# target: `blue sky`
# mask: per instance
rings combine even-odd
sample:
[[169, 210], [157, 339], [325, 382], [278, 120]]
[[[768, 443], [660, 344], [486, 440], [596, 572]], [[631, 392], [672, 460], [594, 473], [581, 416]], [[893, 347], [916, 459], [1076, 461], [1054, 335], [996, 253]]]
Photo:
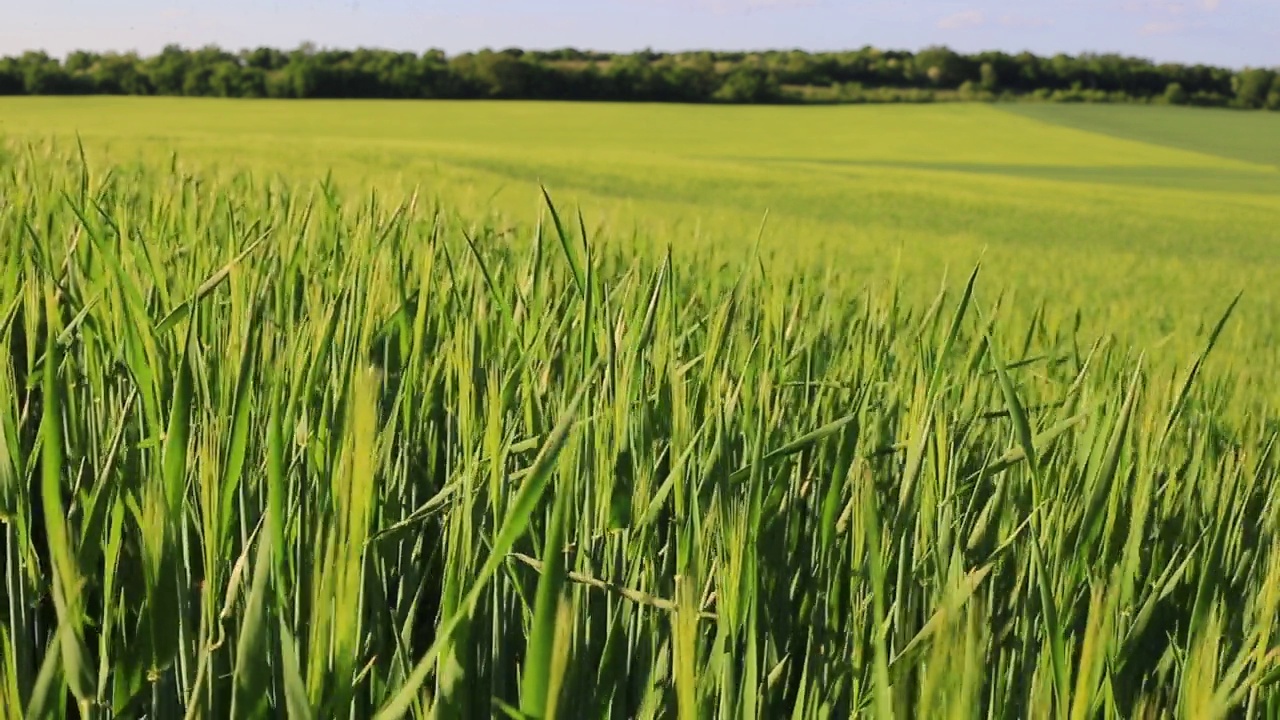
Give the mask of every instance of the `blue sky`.
[[204, 2], [165, 0], [3, 0], [0, 12], [0, 55], [38, 48], [60, 56], [73, 49], [156, 51], [170, 41], [191, 47], [213, 42], [231, 49], [263, 45], [290, 48], [308, 40], [327, 47], [380, 47], [420, 51], [434, 46], [452, 52], [489, 47], [550, 48], [568, 46], [606, 50], [660, 49], [854, 48], [868, 45], [912, 49], [942, 43], [963, 51], [994, 49], [1042, 52], [1115, 51], [1162, 61], [1202, 62], [1231, 66], [1280, 66], [1280, 0], [417, 0], [211, 0]]

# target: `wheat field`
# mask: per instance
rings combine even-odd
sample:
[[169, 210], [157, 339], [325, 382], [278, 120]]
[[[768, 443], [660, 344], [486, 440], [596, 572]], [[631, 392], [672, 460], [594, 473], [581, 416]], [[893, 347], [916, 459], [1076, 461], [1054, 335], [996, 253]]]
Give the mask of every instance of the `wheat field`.
[[[1043, 124], [987, 107], [801, 109], [826, 135], [792, 129], [770, 146], [755, 142], [798, 110], [392, 104], [377, 122], [360, 114], [375, 105], [86, 101], [101, 123], [48, 120], [62, 101], [5, 101], [0, 204], [0, 494], [4, 564], [0, 702], [5, 717], [680, 717], [1226, 718], [1280, 715], [1280, 565], [1273, 297], [1277, 170], [1261, 163]], [[583, 126], [634, 111], [629, 145]], [[523, 138], [497, 138], [524, 114]]]

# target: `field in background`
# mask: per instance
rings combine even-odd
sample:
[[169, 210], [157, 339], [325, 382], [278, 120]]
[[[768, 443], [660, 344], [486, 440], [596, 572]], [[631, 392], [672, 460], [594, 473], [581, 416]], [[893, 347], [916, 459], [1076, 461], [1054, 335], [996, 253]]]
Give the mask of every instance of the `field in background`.
[[1152, 110], [1153, 143], [1124, 139], [1119, 117], [1075, 111], [1059, 125], [990, 107], [750, 108], [525, 104], [282, 103], [27, 99], [0, 101], [0, 535], [0, 717], [212, 717], [852, 717], [1273, 717], [1280, 713], [1280, 486], [1276, 262], [1280, 169], [1202, 138], [1196, 151], [1181, 147], [1185, 118]]
[[0, 133], [11, 139], [61, 137], [65, 148], [78, 130], [95, 162], [178, 155], [184, 166], [229, 171], [251, 169], [310, 180], [330, 170], [339, 189], [353, 192], [376, 186], [385, 198], [401, 197], [417, 187], [468, 217], [499, 212], [510, 226], [529, 221], [537, 211], [539, 181], [567, 206], [580, 202], [588, 226], [609, 242], [629, 241], [639, 251], [711, 247], [731, 262], [752, 248], [767, 209], [763, 249], [768, 265], [838, 266], [856, 283], [877, 282], [897, 269], [918, 301], [928, 298], [948, 267], [955, 278], [983, 259], [989, 290], [1016, 290], [1022, 303], [1046, 302], [1066, 311], [1082, 310], [1084, 327], [1185, 359], [1199, 341], [1194, 335], [1242, 289], [1241, 321], [1226, 331], [1230, 353], [1260, 366], [1280, 365], [1280, 351], [1268, 339], [1280, 334], [1280, 286], [1273, 282], [1280, 208], [1280, 119], [1269, 114], [1149, 107], [951, 105], [797, 108], [530, 103], [266, 102], [122, 98], [86, 99], [15, 98], [0, 100]]
[[1148, 108], [1125, 105], [1009, 104], [1000, 107], [1024, 116], [1095, 133], [1241, 160], [1246, 162], [1280, 168], [1280, 136], [1274, 118], [1222, 110], [1179, 108]]

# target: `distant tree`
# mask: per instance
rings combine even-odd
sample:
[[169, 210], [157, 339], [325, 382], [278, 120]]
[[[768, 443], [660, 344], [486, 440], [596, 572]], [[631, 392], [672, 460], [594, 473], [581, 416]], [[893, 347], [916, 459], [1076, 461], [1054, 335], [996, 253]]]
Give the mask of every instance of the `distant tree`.
[[187, 69], [189, 62], [188, 53], [179, 46], [175, 45], [168, 45], [157, 55], [151, 58], [144, 64], [145, 70], [158, 94], [165, 95], [178, 95], [183, 94]]
[[279, 99], [296, 97], [296, 87], [293, 75], [284, 69], [265, 73], [264, 84], [265, 97]]
[[25, 93], [25, 88], [23, 74], [18, 61], [13, 58], [0, 58], [0, 95], [19, 95]]
[[149, 95], [153, 92], [150, 79], [142, 70], [142, 62], [134, 53], [124, 55], [108, 54], [101, 57], [90, 72], [96, 92], [106, 94]]
[[91, 69], [99, 61], [99, 56], [95, 53], [84, 51], [75, 51], [69, 54], [63, 65], [64, 69], [70, 73], [82, 73]]
[[1012, 61], [1017, 69], [1016, 78], [1012, 85], [1015, 89], [1026, 92], [1031, 92], [1039, 89], [1046, 88], [1047, 74], [1043, 68], [1044, 64], [1040, 58], [1029, 52], [1022, 52]]
[[662, 69], [662, 81], [669, 95], [662, 99], [686, 102], [707, 102], [718, 89], [719, 79], [713, 65], [696, 62], [671, 62]]
[[617, 99], [631, 99], [643, 101], [652, 101], [662, 99], [663, 89], [663, 79], [647, 59], [647, 53], [636, 53], [617, 57], [607, 67], [606, 74], [610, 80], [610, 85]]
[[1179, 82], [1171, 82], [1166, 87], [1163, 98], [1168, 104], [1177, 105], [1182, 105], [1188, 103], [1188, 95]]
[[265, 47], [260, 47], [250, 51], [244, 51], [241, 56], [245, 66], [249, 68], [255, 68], [265, 71], [279, 70], [285, 66], [289, 60], [288, 56], [279, 50]]
[[220, 61], [208, 71], [208, 88], [209, 94], [219, 97], [240, 97], [245, 95], [241, 88], [241, 69], [237, 64], [227, 61]]
[[43, 52], [27, 52], [21, 58], [23, 89], [26, 94], [35, 95], [50, 95], [65, 94], [71, 91], [71, 78], [64, 68], [56, 61]]
[[915, 55], [913, 64], [917, 75], [926, 77], [931, 85], [941, 87], [956, 87], [966, 79], [965, 63], [959, 54], [949, 48], [941, 46], [927, 47]]
[[980, 85], [982, 89], [990, 92], [994, 92], [998, 90], [1000, 85], [999, 74], [992, 62], [984, 62], [980, 67]]
[[240, 97], [251, 98], [260, 98], [267, 97], [267, 72], [259, 68], [249, 67], [240, 68], [238, 87]]
[[523, 60], [521, 55], [517, 55], [509, 51], [498, 53], [483, 51], [477, 55], [475, 62], [475, 78], [483, 85], [488, 96], [498, 98], [514, 98], [529, 97], [533, 80], [533, 66]]
[[747, 67], [738, 67], [729, 73], [721, 86], [714, 95], [715, 100], [732, 103], [763, 103], [777, 101], [781, 96], [780, 89], [776, 79], [763, 70]]
[[865, 46], [856, 50], [819, 53], [790, 50], [755, 52], [659, 52], [649, 49], [625, 55], [565, 48], [538, 52], [511, 48], [450, 56], [437, 49], [419, 54], [372, 49], [322, 50], [306, 42], [290, 52], [265, 47], [229, 52], [213, 45], [191, 50], [171, 44], [154, 56], [74, 51], [60, 61], [37, 51], [0, 59], [0, 94], [60, 94], [77, 93], [191, 95], [290, 98], [512, 98], [685, 102], [775, 102], [792, 97], [827, 102], [927, 102], [939, 98], [989, 99], [1026, 97], [1066, 102], [1150, 102], [1280, 109], [1280, 72], [1267, 69], [1233, 70], [1202, 65], [1155, 64], [1148, 60], [1112, 54], [1057, 55], [1046, 58], [1026, 52], [1015, 55], [999, 52], [963, 54], [939, 45], [916, 53]]
[[314, 56], [303, 53], [294, 52], [291, 56], [285, 70], [285, 75], [289, 80], [288, 96], [300, 98], [322, 97], [325, 77], [319, 62]]
[[1059, 53], [1050, 58], [1046, 68], [1042, 66], [1042, 71], [1048, 76], [1048, 81], [1043, 85], [1052, 89], [1065, 90], [1074, 88], [1079, 89], [1083, 87], [1081, 83], [1081, 64], [1077, 59], [1063, 53]]
[[188, 96], [206, 96], [214, 94], [212, 82], [215, 69], [206, 65], [194, 65], [183, 74], [182, 94]]
[[1237, 75], [1234, 82], [1235, 100], [1239, 106], [1249, 108], [1261, 108], [1266, 104], [1268, 95], [1275, 78], [1275, 73], [1267, 69], [1255, 68], [1246, 70]]

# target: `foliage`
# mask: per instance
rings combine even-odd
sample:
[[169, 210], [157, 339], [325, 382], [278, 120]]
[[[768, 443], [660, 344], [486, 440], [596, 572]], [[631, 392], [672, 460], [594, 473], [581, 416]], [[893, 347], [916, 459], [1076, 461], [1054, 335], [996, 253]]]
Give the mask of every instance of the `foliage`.
[[1260, 108], [1266, 105], [1269, 93], [1279, 77], [1274, 71], [1263, 69], [1249, 69], [1233, 78], [1237, 101], [1242, 106], [1252, 108]]
[[240, 169], [305, 184], [330, 172], [353, 191], [434, 198], [462, 216], [505, 229], [527, 221], [541, 181], [563, 200], [590, 208], [594, 236], [626, 246], [637, 233], [685, 253], [714, 252], [714, 263], [738, 264], [769, 213], [760, 253], [771, 268], [840, 269], [858, 283], [901, 277], [905, 302], [928, 303], [939, 277], [982, 259], [991, 277], [1018, 278], [1019, 296], [1030, 305], [1049, 300], [1080, 309], [1084, 336], [1112, 334], [1124, 344], [1141, 346], [1159, 363], [1183, 360], [1196, 350], [1198, 330], [1233, 291], [1248, 287], [1219, 358], [1261, 385], [1239, 384], [1233, 391], [1243, 396], [1280, 388], [1280, 347], [1271, 340], [1280, 333], [1280, 286], [1272, 281], [1280, 250], [1273, 240], [1280, 202], [1280, 115], [1164, 106], [1026, 103], [847, 106], [714, 106], [477, 102], [293, 101], [227, 102], [210, 98], [0, 98], [4, 131], [14, 140], [57, 138], [74, 147], [77, 132], [93, 157], [125, 163], [167, 164], [175, 151], [206, 179]]
[[[806, 53], [798, 51], [607, 54], [566, 49], [550, 51], [486, 50], [449, 57], [437, 49], [418, 54], [374, 49], [336, 50], [305, 44], [289, 52], [263, 47], [234, 53], [212, 46], [189, 50], [172, 44], [148, 59], [132, 54], [74, 52], [61, 62], [38, 51], [0, 59], [0, 94], [115, 94], [303, 98], [482, 98], [685, 102], [926, 101], [949, 98], [967, 82], [996, 98], [1030, 97], [1066, 101], [1116, 102], [1161, 100], [1172, 83], [1182, 87], [1189, 103], [1253, 108], [1276, 105], [1268, 100], [1273, 72], [1263, 69], [1237, 71], [1202, 65], [1157, 64], [1145, 59], [1109, 54], [1042, 57], [1029, 53], [986, 52], [964, 55], [945, 47], [928, 47], [917, 53], [866, 48], [843, 52]], [[870, 91], [859, 95], [814, 93], [835, 86], [855, 86]]]
[[177, 159], [98, 167], [73, 154], [24, 149], [6, 154], [0, 187], [0, 311], [0, 458], [6, 622], [0, 629], [0, 708], [25, 716], [400, 717], [454, 716], [583, 717], [988, 717], [1274, 716], [1280, 709], [1274, 624], [1280, 611], [1280, 547], [1273, 519], [1280, 478], [1274, 447], [1279, 419], [1265, 402], [1230, 394], [1237, 379], [1211, 355], [1235, 304], [1221, 304], [1194, 360], [1171, 377], [1118, 344], [1081, 337], [1065, 308], [1027, 306], [995, 293], [1008, 279], [972, 276], [918, 307], [866, 289], [842, 268], [793, 273], [753, 257], [724, 268], [708, 252], [647, 252], [590, 234], [586, 220], [546, 203], [542, 218], [505, 229], [413, 195], [398, 199], [260, 175], [198, 173]]
[[1178, 82], [1171, 82], [1167, 87], [1164, 96], [1164, 101], [1169, 104], [1178, 105], [1183, 105], [1187, 103], [1189, 97], [1184, 88]]
[[740, 103], [763, 103], [778, 99], [781, 93], [777, 81], [766, 72], [758, 68], [740, 67], [734, 69], [726, 78], [724, 83], [716, 93], [714, 99], [727, 102]]

